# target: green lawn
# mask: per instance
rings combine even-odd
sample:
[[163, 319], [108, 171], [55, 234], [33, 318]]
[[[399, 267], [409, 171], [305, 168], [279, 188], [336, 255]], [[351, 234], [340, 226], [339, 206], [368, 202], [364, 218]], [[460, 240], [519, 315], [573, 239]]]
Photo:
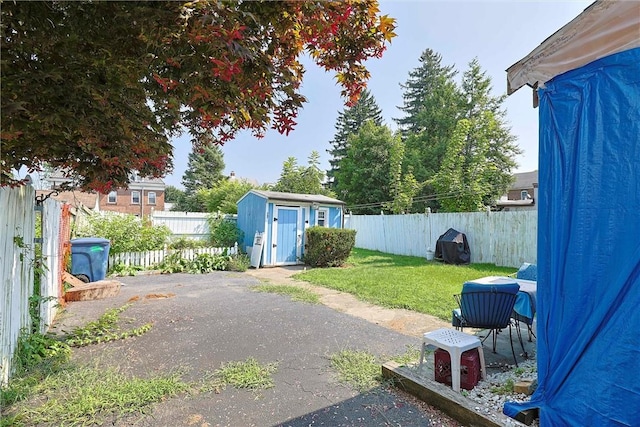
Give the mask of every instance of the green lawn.
[[473, 264], [465, 266], [453, 266], [416, 257], [393, 255], [380, 252], [361, 249], [354, 249], [345, 267], [312, 269], [294, 276], [295, 278], [325, 287], [350, 293], [362, 300], [386, 307], [403, 308], [433, 315], [449, 322], [451, 318], [451, 310], [457, 307], [453, 295], [460, 292], [464, 282], [486, 276], [497, 275], [503, 276], [514, 273], [518, 269], [507, 267], [498, 267], [492, 264]]

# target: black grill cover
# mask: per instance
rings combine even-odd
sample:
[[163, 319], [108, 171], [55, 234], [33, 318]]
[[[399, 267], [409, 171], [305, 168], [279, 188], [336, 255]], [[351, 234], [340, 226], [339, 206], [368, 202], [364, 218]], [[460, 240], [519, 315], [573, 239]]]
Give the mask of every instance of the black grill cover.
[[435, 259], [436, 259], [448, 264], [453, 264], [457, 265], [470, 263], [470, 248], [467, 240], [466, 235], [452, 228], [439, 237], [436, 244]]

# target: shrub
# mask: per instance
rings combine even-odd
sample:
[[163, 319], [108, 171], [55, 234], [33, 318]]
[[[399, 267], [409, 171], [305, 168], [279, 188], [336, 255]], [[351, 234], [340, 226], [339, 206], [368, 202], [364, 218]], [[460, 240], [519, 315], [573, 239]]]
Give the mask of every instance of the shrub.
[[243, 233], [236, 225], [235, 221], [230, 220], [216, 214], [214, 214], [208, 217], [209, 230], [210, 229], [211, 242], [214, 246], [223, 247], [233, 247], [236, 242], [240, 242], [243, 238]]
[[201, 254], [198, 254], [193, 260], [189, 262], [186, 272], [193, 274], [204, 274], [219, 270], [223, 271], [227, 269], [227, 265], [230, 257], [225, 254], [216, 255], [205, 253]]
[[349, 229], [338, 229], [315, 226], [306, 229], [306, 238], [307, 246], [305, 250], [304, 261], [307, 265], [314, 267], [330, 267], [343, 265], [355, 245], [355, 239], [356, 231]]
[[110, 213], [94, 214], [89, 216], [85, 225], [75, 233], [77, 237], [101, 237], [107, 239], [111, 242], [110, 251], [112, 253], [143, 251], [162, 249], [168, 238], [172, 233], [170, 229], [164, 225], [158, 226], [154, 226], [150, 221], [141, 219], [132, 215], [126, 215]]
[[228, 262], [227, 269], [230, 271], [243, 272], [247, 271], [250, 265], [250, 259], [248, 255], [239, 253], [235, 255], [231, 256]]

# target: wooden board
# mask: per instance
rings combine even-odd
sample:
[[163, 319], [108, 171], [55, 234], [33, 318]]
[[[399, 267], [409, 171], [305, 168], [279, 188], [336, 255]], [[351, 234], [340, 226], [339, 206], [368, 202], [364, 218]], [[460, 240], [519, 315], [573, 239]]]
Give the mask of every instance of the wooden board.
[[259, 269], [264, 243], [264, 233], [255, 232], [252, 250], [251, 255], [251, 266]]

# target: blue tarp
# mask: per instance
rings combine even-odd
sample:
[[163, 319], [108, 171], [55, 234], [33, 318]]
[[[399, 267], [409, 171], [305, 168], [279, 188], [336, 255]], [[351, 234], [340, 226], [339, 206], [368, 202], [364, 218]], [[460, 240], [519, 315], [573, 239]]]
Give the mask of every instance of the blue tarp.
[[540, 408], [540, 426], [640, 426], [640, 47], [609, 56], [556, 77], [539, 90], [540, 108], [538, 263], [538, 332], [537, 337], [538, 389], [527, 404], [505, 404], [504, 412], [511, 417], [526, 408]]

